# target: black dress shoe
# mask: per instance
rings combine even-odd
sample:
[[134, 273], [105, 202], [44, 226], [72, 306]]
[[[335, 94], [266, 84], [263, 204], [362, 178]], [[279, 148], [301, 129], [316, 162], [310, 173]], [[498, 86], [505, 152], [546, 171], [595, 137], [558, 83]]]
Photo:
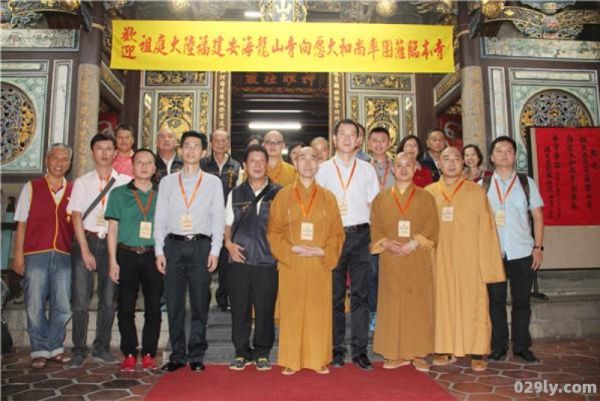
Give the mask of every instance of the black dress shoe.
[[331, 363], [332, 367], [339, 368], [343, 367], [345, 363], [345, 359], [344, 355], [340, 354], [335, 354]]
[[535, 356], [529, 349], [524, 349], [526, 350], [518, 351], [513, 351], [513, 355], [516, 357], [520, 358], [527, 362], [537, 362], [538, 360]]
[[205, 370], [205, 365], [202, 363], [204, 362], [191, 362], [189, 363], [190, 369], [191, 371], [198, 372]]
[[363, 370], [368, 371], [372, 370], [373, 369], [373, 365], [371, 363], [369, 359], [366, 354], [362, 354], [360, 355], [352, 358], [352, 360], [353, 364]]
[[506, 349], [496, 349], [498, 350], [493, 350], [491, 354], [488, 356], [488, 360], [495, 361], [503, 361], [506, 359], [507, 351]]
[[185, 364], [177, 362], [173, 362], [171, 361], [169, 362], [168, 362], [161, 367], [161, 370], [168, 372], [172, 372], [177, 370], [185, 366]]
[[229, 312], [231, 311], [231, 307], [227, 305], [218, 305], [217, 308], [219, 311], [224, 312]]

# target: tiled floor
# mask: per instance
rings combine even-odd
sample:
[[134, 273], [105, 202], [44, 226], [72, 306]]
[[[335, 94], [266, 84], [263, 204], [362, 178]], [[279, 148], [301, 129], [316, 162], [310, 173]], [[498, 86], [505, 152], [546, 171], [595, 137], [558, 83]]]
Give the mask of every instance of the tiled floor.
[[[522, 364], [511, 357], [507, 362], [491, 363], [486, 371], [478, 373], [471, 370], [469, 360], [463, 357], [455, 364], [444, 367], [433, 367], [430, 376], [444, 386], [459, 400], [478, 401], [539, 399], [557, 401], [573, 400], [600, 401], [600, 343], [600, 339], [554, 340], [536, 341], [533, 349], [542, 362], [534, 365]], [[83, 368], [69, 369], [50, 363], [45, 369], [31, 370], [28, 350], [22, 349], [2, 357], [2, 400], [11, 401], [29, 400], [42, 401], [50, 400], [60, 401], [141, 400], [160, 377], [160, 373], [153, 374], [139, 371], [131, 374], [120, 374], [117, 366], [108, 366], [89, 361]], [[558, 384], [557, 391], [567, 384], [578, 390], [573, 384], [596, 384], [596, 393], [587, 395], [558, 393], [551, 395], [549, 390]], [[523, 390], [531, 390], [531, 393], [516, 394], [521, 385]], [[542, 386], [540, 392], [535, 392], [537, 386]]]

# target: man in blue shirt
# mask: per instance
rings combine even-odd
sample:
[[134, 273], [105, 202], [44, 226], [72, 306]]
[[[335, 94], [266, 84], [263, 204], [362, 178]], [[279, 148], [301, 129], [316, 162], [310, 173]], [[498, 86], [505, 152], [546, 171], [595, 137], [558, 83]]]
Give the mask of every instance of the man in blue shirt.
[[[206, 333], [210, 296], [210, 273], [216, 269], [223, 241], [225, 213], [222, 184], [218, 177], [204, 172], [200, 167], [203, 145], [203, 135], [195, 131], [186, 131], [181, 138], [183, 169], [179, 172], [167, 176], [160, 181], [156, 206], [154, 234], [156, 263], [158, 269], [164, 276], [164, 288], [168, 314], [170, 339], [172, 350], [169, 361], [161, 369], [171, 372], [183, 367], [187, 362], [192, 371], [197, 372], [204, 370], [203, 360], [207, 348]], [[191, 319], [191, 328], [186, 344], [185, 324], [185, 293], [187, 287], [189, 292]]]
[[[515, 169], [516, 149], [516, 142], [508, 136], [500, 136], [491, 143], [490, 157], [495, 169], [493, 175], [490, 179], [487, 193], [490, 205], [494, 213], [507, 278], [510, 282], [512, 304], [511, 319], [511, 333], [514, 355], [528, 362], [534, 362], [538, 360], [529, 349], [531, 342], [529, 327], [531, 313], [530, 304], [530, 291], [535, 271], [541, 268], [543, 256], [543, 233], [544, 229], [542, 209], [543, 203], [535, 181], [529, 177], [519, 177]], [[488, 284], [492, 328], [492, 352], [489, 357], [490, 360], [504, 360], [508, 349], [508, 329], [506, 308], [507, 282]], [[526, 178], [528, 190], [521, 183]], [[533, 222], [533, 228], [530, 224], [530, 214]]]

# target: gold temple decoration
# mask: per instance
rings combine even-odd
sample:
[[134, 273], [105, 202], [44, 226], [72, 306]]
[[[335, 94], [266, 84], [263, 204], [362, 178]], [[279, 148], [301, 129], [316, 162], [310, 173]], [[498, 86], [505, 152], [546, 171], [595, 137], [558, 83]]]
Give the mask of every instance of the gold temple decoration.
[[194, 97], [192, 93], [180, 92], [182, 93], [160, 93], [158, 99], [158, 118], [157, 122], [159, 127], [167, 126], [173, 130], [178, 138], [186, 131], [192, 129], [193, 125], [193, 105]]
[[260, 0], [259, 4], [259, 8], [261, 15], [261, 21], [266, 22], [278, 22], [282, 21], [301, 22], [306, 22], [307, 11], [307, 7], [304, 0]]
[[397, 97], [385, 97], [380, 96], [376, 97], [364, 97], [365, 114], [364, 123], [366, 131], [367, 132], [376, 127], [384, 127], [388, 129], [390, 133], [390, 149], [396, 149], [400, 140], [399, 136], [400, 130], [400, 118], [399, 114], [400, 105]]
[[[557, 2], [544, 2], [539, 8], [541, 11], [526, 7], [516, 6], [508, 6], [498, 7], [494, 9], [486, 9], [485, 4], [481, 12], [485, 15], [484, 23], [503, 21], [509, 21], [521, 32], [532, 38], [551, 39], [575, 39], [582, 31], [585, 24], [592, 24], [596, 25], [600, 24], [600, 10], [566, 10], [558, 12], [559, 7]], [[522, 2], [528, 5], [533, 6], [541, 2]]]
[[209, 92], [200, 92], [200, 101], [199, 130], [204, 133], [208, 135], [210, 133], [209, 130], [208, 119], [210, 107], [209, 100]]
[[152, 118], [152, 97], [150, 93], [145, 93], [142, 99], [143, 103], [142, 106], [143, 110], [142, 127], [142, 135], [141, 142], [143, 147], [149, 149], [153, 147], [152, 140], [153, 135]]

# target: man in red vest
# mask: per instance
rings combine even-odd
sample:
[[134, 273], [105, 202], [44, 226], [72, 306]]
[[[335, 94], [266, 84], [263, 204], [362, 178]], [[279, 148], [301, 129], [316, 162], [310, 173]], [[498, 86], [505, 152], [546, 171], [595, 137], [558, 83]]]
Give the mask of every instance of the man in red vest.
[[[70, 218], [66, 210], [71, 194], [72, 182], [67, 182], [64, 177], [70, 166], [72, 151], [68, 146], [59, 143], [51, 146], [46, 156], [47, 174], [29, 182], [22, 188], [15, 215], [15, 221], [18, 221], [13, 269], [18, 274], [24, 276], [24, 286], [27, 317], [27, 326], [31, 347], [32, 368], [43, 368], [49, 360], [61, 364], [69, 362], [71, 358], [65, 354], [63, 344], [65, 336], [66, 325], [71, 316], [70, 300], [71, 286], [71, 270], [70, 255], [73, 236], [73, 229]], [[49, 312], [46, 316], [46, 300], [49, 300]]]

